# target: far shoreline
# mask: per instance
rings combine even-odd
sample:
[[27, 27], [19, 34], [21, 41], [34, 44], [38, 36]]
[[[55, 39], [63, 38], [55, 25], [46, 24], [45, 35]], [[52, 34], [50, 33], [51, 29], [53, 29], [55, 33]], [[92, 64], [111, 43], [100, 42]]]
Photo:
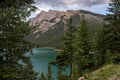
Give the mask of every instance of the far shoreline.
[[39, 49], [49, 49], [54, 50], [60, 52], [64, 50], [52, 47], [36, 47], [31, 49], [36, 49], [34, 48]]

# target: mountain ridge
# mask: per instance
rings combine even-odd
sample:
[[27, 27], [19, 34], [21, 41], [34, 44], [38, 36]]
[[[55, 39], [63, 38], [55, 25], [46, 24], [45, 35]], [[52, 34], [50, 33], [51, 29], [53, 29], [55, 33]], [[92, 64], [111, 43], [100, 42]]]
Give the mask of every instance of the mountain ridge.
[[72, 16], [79, 13], [84, 14], [91, 14], [99, 17], [103, 17], [105, 15], [99, 14], [97, 14], [89, 11], [81, 10], [67, 10], [66, 12], [64, 11], [50, 10], [48, 12], [44, 11], [40, 11], [42, 12], [35, 17], [30, 19], [29, 22], [30, 20], [30, 25], [32, 26], [36, 26], [36, 25], [40, 27], [38, 28], [42, 30], [41, 31], [45, 32], [46, 31], [52, 26], [58, 22], [62, 19], [65, 18], [63, 19], [67, 19]]
[[[73, 18], [73, 23], [75, 26], [79, 26], [80, 25], [81, 15], [85, 15], [85, 17], [89, 25], [90, 24], [96, 26], [101, 25], [99, 24], [103, 23], [104, 15], [95, 13], [89, 11], [81, 10], [67, 10], [66, 12], [64, 11], [49, 10], [48, 12], [44, 11], [43, 11], [35, 17], [29, 20], [30, 26], [33, 26], [34, 28], [31, 32], [30, 34], [25, 37], [26, 40], [31, 42], [34, 43], [35, 43], [43, 47], [43, 46], [48, 47], [53, 47], [57, 45], [55, 44], [61, 44], [61, 40], [60, 35], [61, 37], [64, 32], [66, 28], [66, 23], [70, 16], [71, 17]], [[91, 27], [91, 29], [94, 29], [98, 27], [96, 27]], [[54, 37], [56, 36], [59, 38]], [[49, 42], [48, 40], [49, 38]], [[53, 35], [50, 35], [51, 34]], [[48, 44], [45, 44], [46, 43]]]

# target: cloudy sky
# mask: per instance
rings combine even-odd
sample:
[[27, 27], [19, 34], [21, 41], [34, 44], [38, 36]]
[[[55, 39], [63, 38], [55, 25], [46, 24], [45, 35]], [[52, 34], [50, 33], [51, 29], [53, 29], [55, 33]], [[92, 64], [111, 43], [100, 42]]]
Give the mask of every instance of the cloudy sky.
[[47, 11], [50, 9], [55, 10], [63, 11], [70, 10], [77, 10], [82, 9], [98, 13], [102, 14], [106, 14], [106, 12], [108, 5], [109, 0], [35, 0], [36, 4], [34, 5], [36, 6], [40, 9], [38, 10], [34, 13], [33, 13], [31, 17], [32, 17], [41, 12], [42, 10]]

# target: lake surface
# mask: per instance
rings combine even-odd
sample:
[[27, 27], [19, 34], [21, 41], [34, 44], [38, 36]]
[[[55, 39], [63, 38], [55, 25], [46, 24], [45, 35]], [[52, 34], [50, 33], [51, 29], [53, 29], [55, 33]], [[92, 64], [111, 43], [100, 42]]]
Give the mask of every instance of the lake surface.
[[[31, 52], [26, 53], [26, 56], [29, 56], [31, 60], [34, 67], [34, 70], [37, 72], [41, 73], [42, 71], [47, 77], [48, 73], [48, 63], [51, 61], [55, 60], [55, 58], [57, 53], [58, 52], [53, 49], [39, 48], [33, 48], [32, 50], [32, 54]], [[53, 65], [51, 68], [52, 70], [52, 76], [54, 79], [52, 80], [57, 80], [55, 79], [57, 75], [57, 67]]]

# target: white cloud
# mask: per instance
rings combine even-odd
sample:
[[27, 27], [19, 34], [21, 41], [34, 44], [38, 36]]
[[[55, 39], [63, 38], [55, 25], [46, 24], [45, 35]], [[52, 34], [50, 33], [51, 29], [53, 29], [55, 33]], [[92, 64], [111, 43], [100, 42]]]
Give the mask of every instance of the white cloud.
[[41, 3], [40, 5], [36, 5], [36, 8], [37, 6], [39, 10], [42, 11], [43, 10], [48, 11], [49, 9], [53, 9], [53, 7], [49, 5], [48, 5], [45, 3]]
[[63, 3], [70, 4], [77, 2], [79, 0], [62, 0]]
[[[40, 9], [38, 10], [33, 14], [32, 15], [32, 16], [36, 16], [35, 15], [40, 13], [42, 10], [47, 11], [50, 9], [55, 10], [64, 11], [69, 9], [72, 10], [84, 9], [87, 10], [95, 11], [95, 6], [97, 10], [98, 9], [100, 8], [101, 9], [103, 8], [102, 5], [108, 4], [109, 0], [36, 0], [36, 4], [35, 5]], [[100, 10], [102, 11], [104, 10]]]
[[79, 9], [81, 6], [84, 7], [90, 7], [98, 5], [100, 5], [108, 3], [109, 0], [36, 0], [36, 4], [39, 9], [44, 10], [45, 10], [45, 11], [49, 9], [53, 9], [54, 11], [54, 9], [59, 10], [75, 9]]

